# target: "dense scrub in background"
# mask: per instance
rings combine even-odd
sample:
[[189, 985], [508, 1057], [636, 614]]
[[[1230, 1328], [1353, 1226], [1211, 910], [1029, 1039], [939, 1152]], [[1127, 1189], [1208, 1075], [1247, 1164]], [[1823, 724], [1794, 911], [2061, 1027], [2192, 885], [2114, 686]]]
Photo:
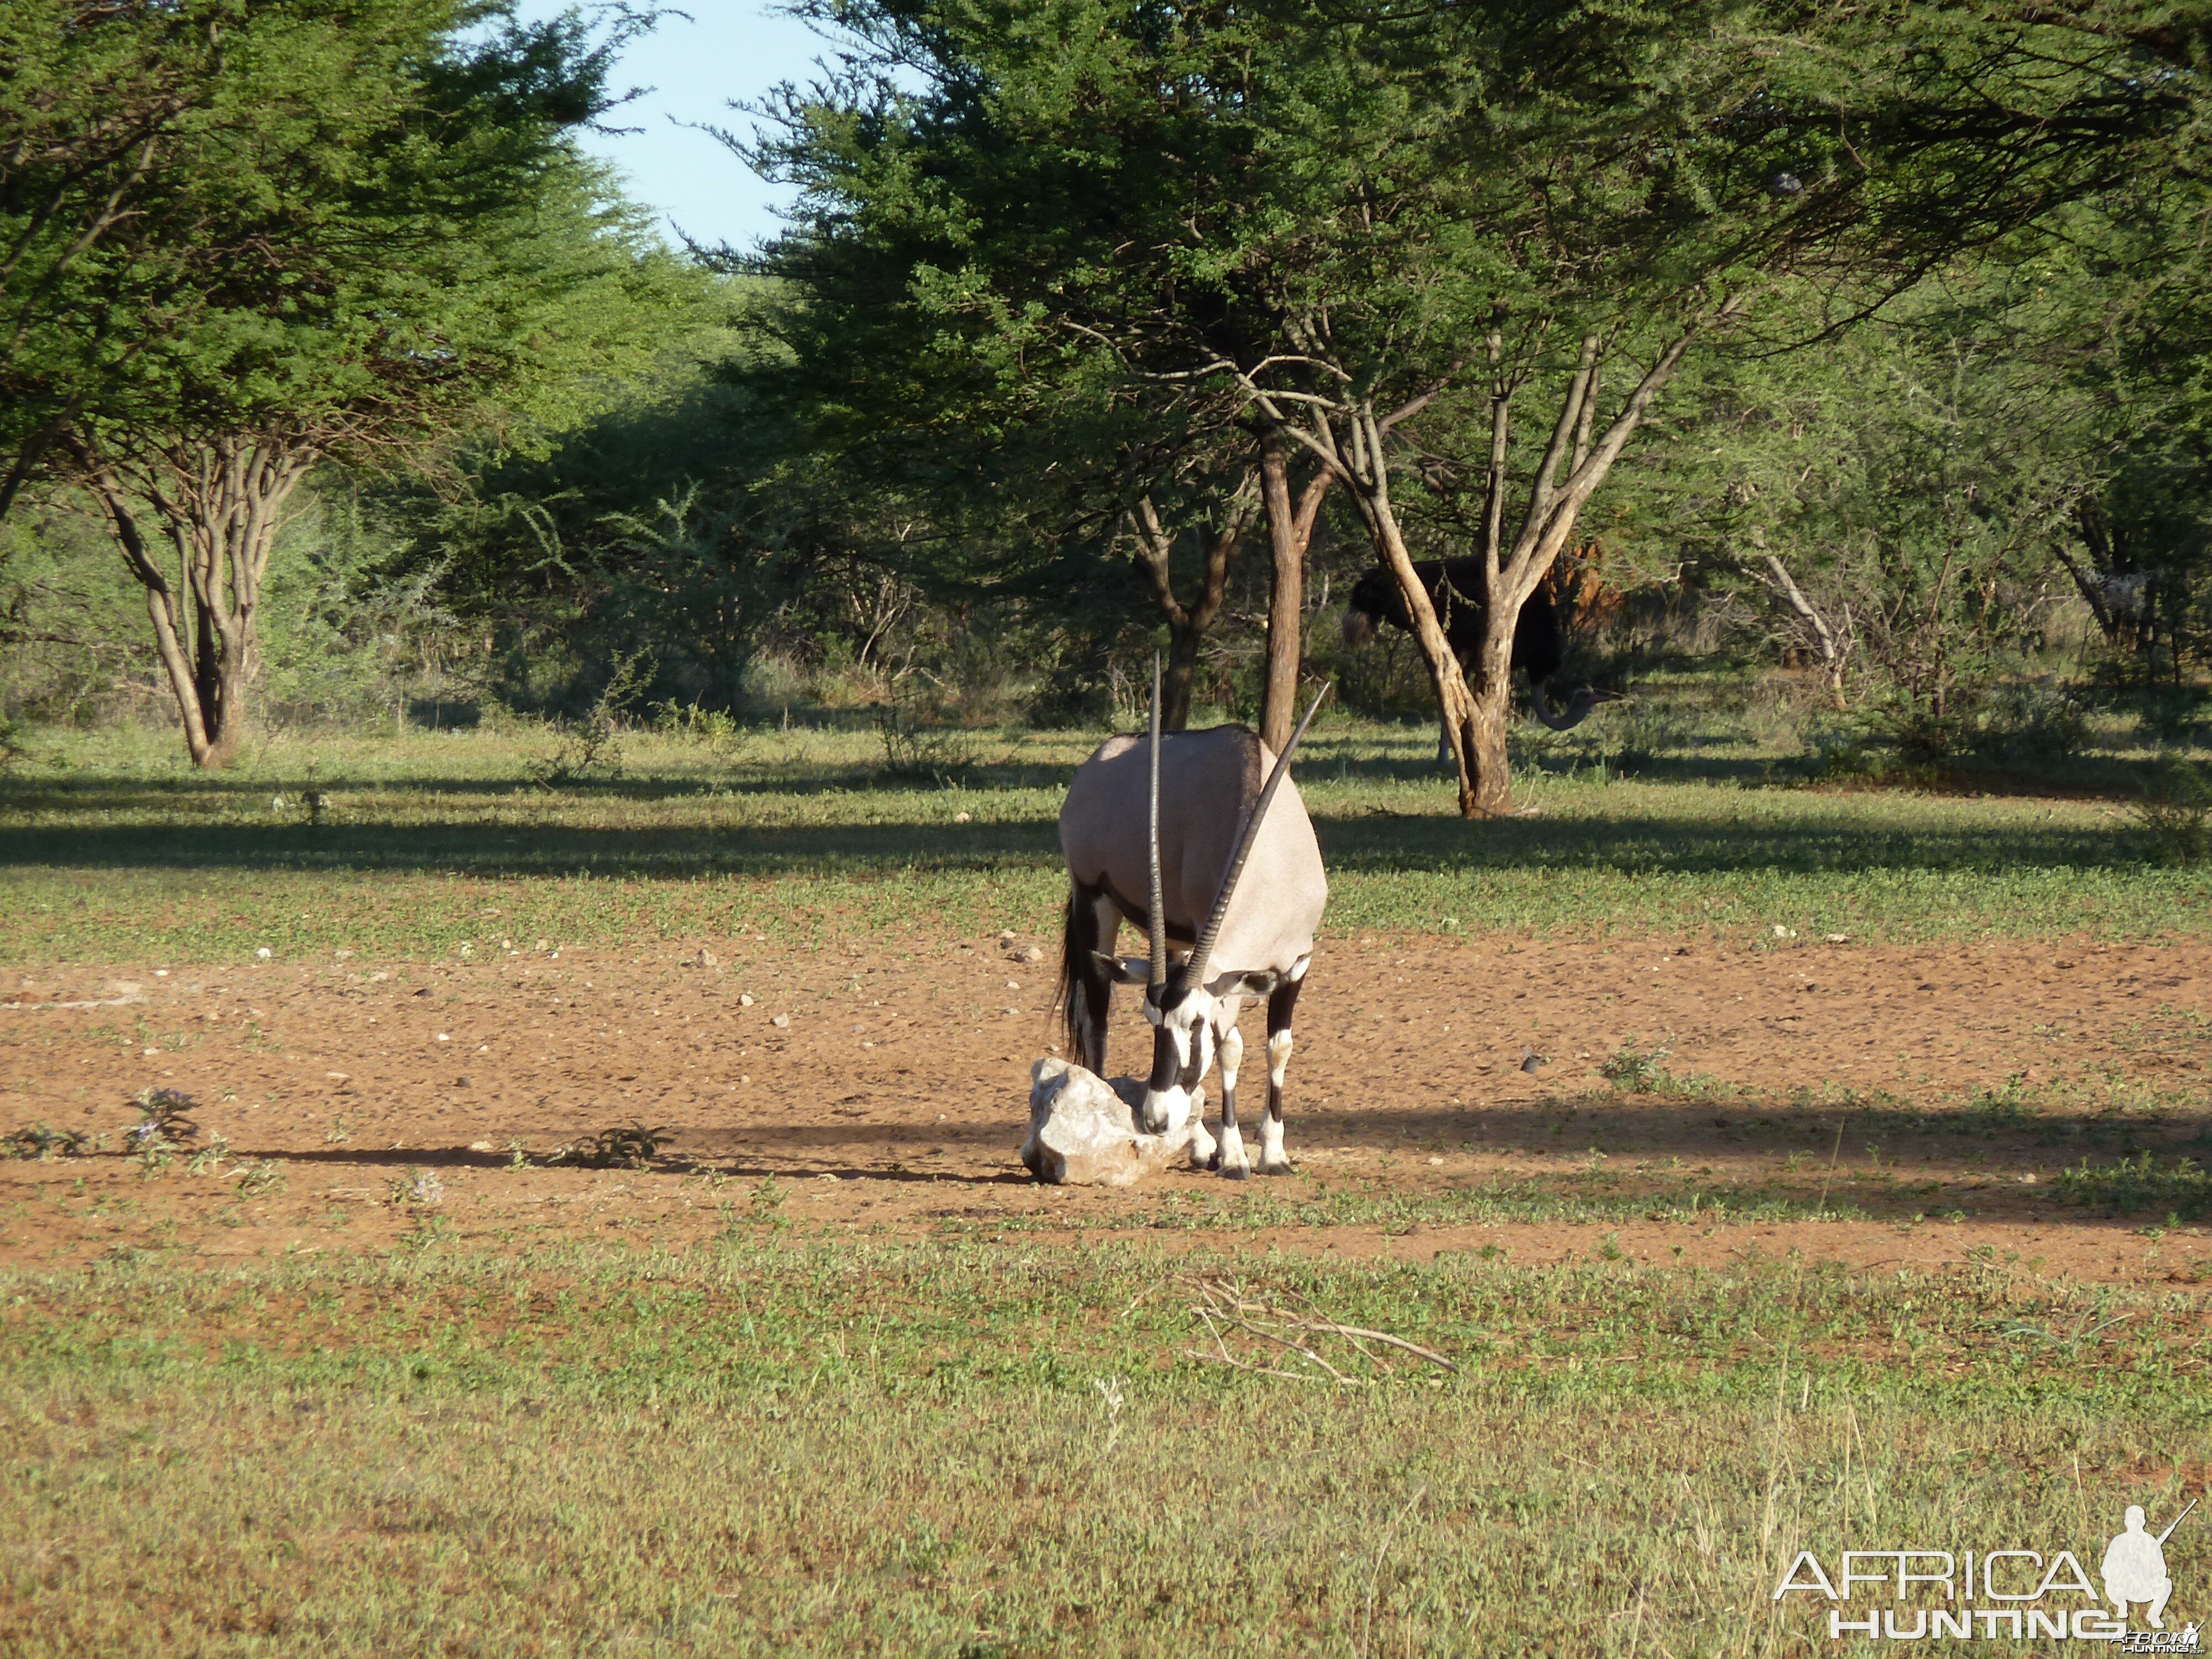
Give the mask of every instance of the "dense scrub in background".
[[[1005, 347], [931, 369], [858, 352], [809, 307], [803, 215], [780, 247], [713, 275], [643, 246], [606, 180], [574, 177], [578, 245], [638, 291], [620, 339], [532, 405], [481, 409], [401, 458], [330, 447], [276, 537], [243, 672], [256, 722], [370, 728], [525, 716], [610, 730], [626, 722], [875, 721], [894, 748], [944, 727], [1091, 725], [1131, 714], [1154, 650], [1181, 646], [1197, 719], [1259, 716], [1269, 682], [1269, 614], [1282, 595], [1283, 550], [1255, 528], [1209, 570], [1222, 523], [1254, 519], [1248, 411], [1150, 393], [1103, 361], [1053, 381], [1018, 318], [976, 337]], [[1662, 684], [1686, 672], [1731, 685], [1782, 671], [1789, 718], [1811, 757], [1838, 772], [1905, 772], [1960, 757], [2032, 767], [2103, 745], [2119, 708], [2154, 741], [2180, 742], [2194, 717], [2212, 647], [2212, 346], [2202, 304], [2212, 197], [2203, 187], [2201, 42], [2179, 27], [2135, 43], [2161, 61], [2160, 148], [2123, 179], [2096, 171], [2052, 211], [1870, 295], [1808, 271], [1775, 276], [1751, 320], [1684, 362], [1549, 580], [1567, 622], [1569, 678], [1630, 695], [1575, 741], [1594, 757], [1663, 751]], [[0, 722], [176, 720], [148, 634], [143, 574], [129, 574], [85, 486], [32, 428], [9, 428], [21, 489], [0, 526]], [[1357, 714], [1430, 721], [1437, 697], [1415, 642], [1394, 629], [1358, 651], [1340, 642], [1344, 595], [1372, 562], [1373, 529], [1348, 483], [1322, 499], [1302, 558], [1303, 664]], [[1444, 404], [1391, 488], [1413, 556], [1465, 555], [1482, 525], [1462, 463], [1490, 441], [1480, 399]], [[517, 130], [550, 157], [599, 90], [609, 49], [569, 25], [507, 37], [475, 64], [549, 92], [556, 69], [581, 92]], [[1804, 210], [1820, 190], [1781, 172], [1753, 216]], [[957, 317], [964, 301], [916, 266], [906, 298]], [[507, 120], [496, 85], [462, 78], [438, 92]], [[27, 356], [9, 367], [28, 392], [64, 384]], [[29, 175], [0, 177], [0, 216], [25, 209]], [[799, 358], [838, 344], [843, 381]], [[1067, 204], [1030, 201], [1046, 240]], [[75, 313], [40, 321], [60, 349]], [[410, 28], [458, 15], [424, 0]], [[1165, 532], [1147, 544], [1138, 524], [1157, 505]], [[185, 127], [181, 178], [204, 165]], [[144, 398], [123, 412], [167, 419]]]
[[[1923, 286], [1894, 318], [1857, 325], [1818, 356], [1718, 357], [1680, 386], [1622, 495], [1555, 579], [1568, 627], [1570, 676], [1632, 693], [1666, 672], [1790, 670], [1822, 713], [1807, 739], [1846, 770], [1972, 754], [2014, 765], [2050, 763], [2080, 748], [2090, 713], [2119, 698], [2178, 734], [2197, 701], [2212, 641], [2212, 467], [2179, 363], [2115, 389], [2116, 360], [2071, 349], [2087, 300], [2063, 307], [2025, 273], [1971, 266]], [[914, 725], [1094, 724], [1130, 711], [1164, 629], [1126, 539], [968, 504], [957, 515], [813, 453], [761, 380], [760, 288], [738, 279], [610, 409], [533, 453], [492, 453], [441, 479], [318, 472], [271, 562], [254, 696], [279, 724], [453, 723], [494, 708], [555, 718], [583, 716], [628, 665], [617, 718], [644, 721], [659, 708], [716, 712], [741, 721], [824, 713]], [[65, 724], [166, 717], [137, 589], [80, 499], [35, 491], [0, 530], [0, 715]], [[1435, 704], [1418, 651], [1395, 629], [1358, 651], [1340, 642], [1343, 598], [1370, 562], [1361, 528], [1341, 511], [1323, 513], [1307, 557], [1305, 659], [1356, 714], [1427, 721]], [[1193, 690], [1200, 718], [1255, 717], [1263, 674], [1270, 568], [1256, 542], [1230, 562], [1218, 617], [1199, 647]], [[1419, 553], [1462, 550], [1449, 520], [1411, 517]], [[1195, 534], [1174, 548], [1178, 581], [1200, 561]], [[1596, 717], [1618, 734], [1633, 718], [1620, 709]]]

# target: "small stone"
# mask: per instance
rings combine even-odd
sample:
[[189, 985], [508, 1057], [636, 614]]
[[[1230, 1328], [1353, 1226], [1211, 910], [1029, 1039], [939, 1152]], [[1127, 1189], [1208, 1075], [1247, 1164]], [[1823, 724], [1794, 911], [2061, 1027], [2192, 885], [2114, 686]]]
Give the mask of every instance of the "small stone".
[[689, 964], [702, 969], [714, 969], [720, 966], [720, 960], [711, 950], [702, 947], [695, 957], [689, 959]]
[[494, 1150], [493, 1143], [488, 1139], [478, 1139], [469, 1143], [469, 1150], [477, 1152], [487, 1152]]
[[1036, 963], [1042, 961], [1046, 954], [1042, 947], [1032, 945], [1018, 951], [1018, 959], [1024, 963]]
[[441, 1032], [435, 1035], [435, 1042], [444, 1043], [451, 1041], [449, 1034]]
[[325, 1072], [325, 1081], [342, 1084], [349, 1080], [349, 1073], [333, 1070]]
[[257, 957], [260, 959], [268, 959], [271, 957], [273, 953], [270, 948], [264, 946], [257, 949], [256, 953]]
[[1012, 945], [1018, 937], [1013, 930], [1008, 929], [1001, 932], [998, 938], [998, 943], [1002, 949]]
[[750, 1007], [756, 1005], [756, 1000], [749, 992], [739, 994], [738, 1001], [741, 1007]]
[[1519, 1068], [1525, 1073], [1532, 1073], [1550, 1063], [1546, 1058], [1531, 1051], [1525, 1051]]
[[1444, 1161], [1441, 1157], [1431, 1156], [1427, 1161], [1429, 1165], [1432, 1167], [1442, 1167]]
[[787, 1028], [790, 1024], [790, 1017], [787, 1014], [779, 1014], [771, 1018], [770, 1022], [771, 1025], [779, 1029]]
[[1829, 933], [1823, 935], [1824, 942], [1831, 945], [1849, 942], [1850, 936], [1842, 933]]
[[971, 821], [971, 815], [968, 812], [963, 811], [955, 814], [952, 820], [955, 823], [966, 823]]

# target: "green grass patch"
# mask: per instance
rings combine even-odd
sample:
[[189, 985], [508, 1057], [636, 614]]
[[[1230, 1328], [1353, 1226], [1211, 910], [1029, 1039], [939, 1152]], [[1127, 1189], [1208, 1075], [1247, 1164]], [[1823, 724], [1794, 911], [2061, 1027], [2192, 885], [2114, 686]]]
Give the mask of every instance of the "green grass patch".
[[2148, 1152], [2105, 1165], [2094, 1167], [2086, 1158], [2078, 1167], [2063, 1170], [2057, 1178], [2061, 1189], [2083, 1204], [2108, 1214], [2131, 1215], [2150, 1211], [2173, 1225], [2212, 1218], [2212, 1171], [2186, 1156], [2163, 1162]]
[[[0, 957], [20, 960], [301, 956], [343, 948], [390, 956], [441, 957], [505, 937], [589, 947], [752, 931], [802, 940], [896, 929], [1047, 928], [1060, 900], [1055, 813], [1066, 780], [1097, 734], [983, 733], [978, 763], [949, 787], [890, 778], [872, 734], [807, 731], [757, 734], [734, 750], [642, 734], [625, 738], [626, 770], [613, 781], [551, 790], [529, 781], [544, 734], [490, 732], [275, 742], [229, 773], [195, 775], [145, 737], [114, 734], [0, 775]], [[1714, 760], [1702, 773], [1656, 782], [1531, 771], [1519, 793], [1540, 816], [1475, 825], [1453, 817], [1451, 790], [1429, 771], [1425, 737], [1401, 727], [1346, 725], [1310, 738], [1298, 775], [1332, 872], [1332, 931], [1685, 933], [1753, 945], [1833, 933], [1897, 940], [2083, 933], [2123, 938], [2206, 930], [2212, 868], [2173, 869], [2102, 803], [1807, 792]]]
[[[2203, 1297], [2058, 1288], [1991, 1258], [1961, 1273], [1863, 1273], [1755, 1257], [1726, 1272], [1656, 1270], [1606, 1261], [1533, 1270], [1469, 1256], [1408, 1267], [959, 1242], [899, 1246], [808, 1240], [736, 1217], [723, 1242], [680, 1255], [566, 1249], [492, 1256], [430, 1244], [389, 1257], [202, 1271], [149, 1255], [72, 1273], [0, 1275], [0, 1534], [9, 1540], [0, 1640], [14, 1654], [1130, 1653], [1722, 1652], [1778, 1649], [1813, 1616], [1768, 1599], [1796, 1550], [1924, 1539], [2053, 1537], [2093, 1549], [2126, 1501], [2171, 1511], [2172, 1466], [2212, 1439]], [[1334, 1337], [1325, 1356], [1343, 1382], [1209, 1363], [1202, 1274], [1242, 1295], [1435, 1348], [1454, 1371]]]

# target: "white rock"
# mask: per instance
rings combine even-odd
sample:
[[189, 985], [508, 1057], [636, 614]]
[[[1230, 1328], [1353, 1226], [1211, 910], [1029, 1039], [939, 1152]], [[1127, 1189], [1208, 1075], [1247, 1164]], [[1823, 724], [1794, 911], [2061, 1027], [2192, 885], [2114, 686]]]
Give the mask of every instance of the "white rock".
[[1138, 1133], [1133, 1109], [1144, 1092], [1141, 1080], [1125, 1078], [1109, 1083], [1085, 1068], [1049, 1054], [1033, 1066], [1030, 1132], [1019, 1152], [1020, 1159], [1040, 1180], [1048, 1183], [1126, 1186], [1163, 1169], [1188, 1151], [1194, 1123], [1203, 1112], [1202, 1100], [1195, 1101], [1189, 1119], [1164, 1136]]
[[739, 994], [738, 1002], [740, 1006], [748, 1008], [755, 1006], [756, 1000], [749, 992]]
[[771, 1018], [770, 1022], [771, 1025], [779, 1029], [787, 1028], [791, 1023], [788, 1014], [779, 1014]]

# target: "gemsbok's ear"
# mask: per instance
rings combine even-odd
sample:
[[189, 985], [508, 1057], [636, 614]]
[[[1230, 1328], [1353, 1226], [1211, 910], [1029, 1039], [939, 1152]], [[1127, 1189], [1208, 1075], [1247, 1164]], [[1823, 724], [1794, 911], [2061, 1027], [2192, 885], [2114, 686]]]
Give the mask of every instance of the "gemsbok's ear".
[[1258, 997], [1269, 994], [1275, 988], [1279, 977], [1272, 969], [1241, 972], [1232, 971], [1217, 976], [1205, 988], [1217, 1000], [1233, 995]]
[[1133, 957], [1118, 958], [1103, 953], [1093, 952], [1094, 959], [1115, 982], [1127, 985], [1147, 985], [1150, 980], [1150, 964], [1147, 958]]

